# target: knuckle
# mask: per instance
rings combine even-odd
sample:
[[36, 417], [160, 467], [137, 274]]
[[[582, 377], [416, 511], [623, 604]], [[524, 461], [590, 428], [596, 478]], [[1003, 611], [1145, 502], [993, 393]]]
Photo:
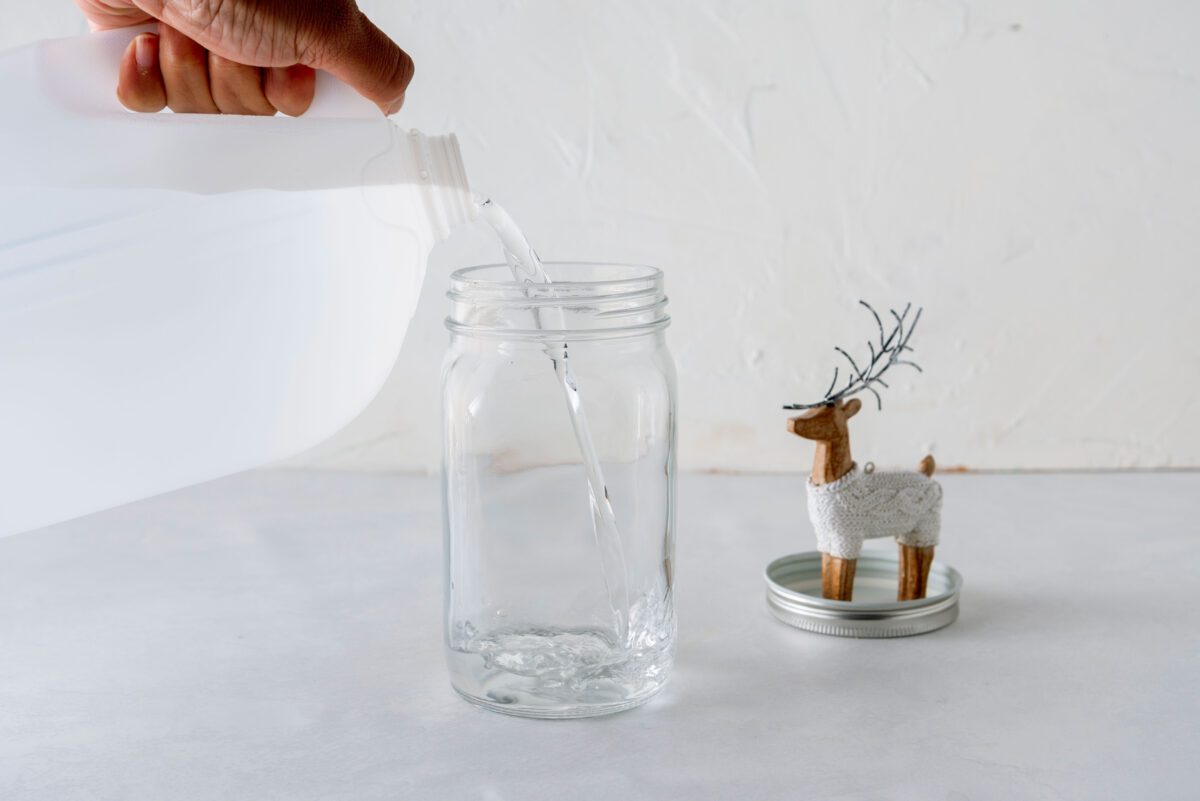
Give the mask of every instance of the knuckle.
[[205, 67], [205, 51], [193, 41], [181, 35], [177, 34], [172, 36], [163, 36], [160, 43], [160, 58], [164, 66], [174, 66], [184, 68]]
[[382, 68], [379, 74], [381, 80], [379, 88], [380, 92], [391, 95], [400, 96], [405, 92], [412, 80], [415, 73], [415, 66], [411, 58], [404, 51], [393, 47], [390, 59], [385, 60], [381, 59]]
[[296, 59], [298, 63], [314, 65], [335, 58], [348, 47], [356, 32], [362, 28], [363, 15], [349, 3], [329, 3], [318, 9], [306, 9], [296, 22]]
[[410, 56], [401, 49], [399, 63], [397, 81], [402, 88], [407, 88], [412, 81], [415, 75], [415, 64]]

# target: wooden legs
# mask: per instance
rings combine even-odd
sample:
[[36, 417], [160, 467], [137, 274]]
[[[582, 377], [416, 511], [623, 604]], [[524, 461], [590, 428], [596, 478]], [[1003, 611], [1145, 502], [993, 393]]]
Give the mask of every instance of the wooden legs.
[[[928, 578], [933, 561], [935, 548], [899, 545], [899, 578], [897, 598], [900, 602], [926, 598]], [[851, 601], [857, 560], [838, 558], [822, 552], [822, 594], [825, 599]]]
[[897, 600], [904, 601], [922, 599], [926, 597], [928, 577], [934, 557], [935, 547], [922, 547], [899, 545], [899, 582]]
[[822, 587], [823, 597], [827, 599], [850, 601], [852, 597], [854, 578], [857, 560], [838, 558], [822, 552]]

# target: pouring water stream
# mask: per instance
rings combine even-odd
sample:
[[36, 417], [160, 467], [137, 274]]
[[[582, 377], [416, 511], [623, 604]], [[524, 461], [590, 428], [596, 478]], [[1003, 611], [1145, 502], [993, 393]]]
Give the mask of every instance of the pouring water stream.
[[[593, 532], [599, 555], [601, 572], [615, 624], [617, 641], [621, 647], [628, 647], [629, 623], [627, 617], [630, 606], [626, 562], [620, 536], [600, 462], [581, 401], [579, 390], [570, 362], [567, 342], [549, 342], [546, 349], [567, 404], [567, 409], [586, 473], [592, 514]], [[534, 249], [508, 212], [489, 199], [476, 199], [480, 216], [495, 232], [500, 239], [514, 279], [529, 285], [552, 283]], [[565, 330], [566, 324], [562, 310], [535, 308], [533, 312], [535, 327], [549, 331]]]

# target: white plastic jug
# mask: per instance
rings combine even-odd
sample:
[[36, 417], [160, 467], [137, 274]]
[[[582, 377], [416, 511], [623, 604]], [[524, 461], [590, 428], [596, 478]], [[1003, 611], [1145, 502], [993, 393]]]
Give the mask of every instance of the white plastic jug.
[[417, 299], [429, 250], [475, 212], [455, 138], [400, 131], [369, 103], [327, 76], [320, 76], [314, 109], [300, 119], [132, 114], [119, 107], [114, 92], [119, 56], [138, 29], [42, 43], [0, 55], [0, 377], [0, 537], [252, 467], [299, 452], [328, 437], [355, 417], [378, 391], [395, 361]]

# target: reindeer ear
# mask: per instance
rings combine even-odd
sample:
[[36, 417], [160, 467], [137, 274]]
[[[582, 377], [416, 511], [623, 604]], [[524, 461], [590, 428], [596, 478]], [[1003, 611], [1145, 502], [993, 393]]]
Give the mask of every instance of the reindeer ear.
[[843, 407], [843, 412], [846, 419], [853, 417], [860, 410], [862, 405], [860, 400], [857, 398], [851, 398], [850, 400], [846, 401]]

